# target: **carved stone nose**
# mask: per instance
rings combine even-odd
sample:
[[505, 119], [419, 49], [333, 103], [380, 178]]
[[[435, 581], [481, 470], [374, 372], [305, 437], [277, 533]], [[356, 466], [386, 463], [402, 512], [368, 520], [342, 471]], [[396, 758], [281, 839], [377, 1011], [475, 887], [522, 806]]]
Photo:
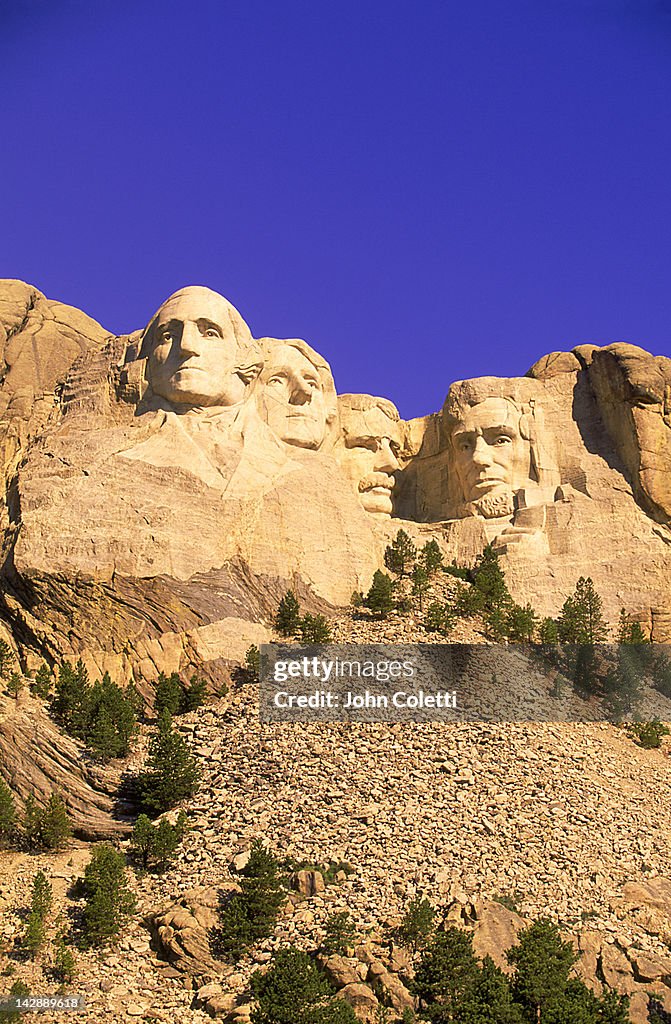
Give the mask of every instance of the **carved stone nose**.
[[309, 386], [300, 380], [295, 380], [293, 384], [290, 400], [290, 404], [297, 405], [309, 404], [312, 396], [312, 392]]
[[374, 466], [375, 471], [391, 473], [399, 468], [399, 463], [391, 448], [390, 442], [386, 439], [382, 439], [377, 450]]
[[183, 326], [180, 341], [180, 347], [183, 352], [196, 354], [200, 352], [202, 339], [196, 324], [186, 322]]

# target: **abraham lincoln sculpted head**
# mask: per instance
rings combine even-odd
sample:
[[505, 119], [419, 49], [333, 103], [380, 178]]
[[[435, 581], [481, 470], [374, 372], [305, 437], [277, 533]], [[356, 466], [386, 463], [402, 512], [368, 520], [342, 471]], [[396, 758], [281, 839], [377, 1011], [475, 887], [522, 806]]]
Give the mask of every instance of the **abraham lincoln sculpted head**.
[[[486, 378], [479, 382], [467, 382], [452, 387], [443, 413], [450, 455], [450, 488], [457, 517], [473, 515], [491, 519], [511, 516], [514, 510], [516, 494], [523, 490], [538, 492], [553, 482], [553, 464], [540, 443], [539, 414], [533, 399], [524, 403], [510, 396], [487, 394]], [[475, 383], [482, 384], [481, 388], [473, 390]]]
[[260, 354], [247, 325], [238, 312], [224, 297], [206, 287], [189, 286], [173, 294], [159, 309], [143, 334], [140, 356], [147, 359], [146, 376], [154, 395], [158, 396], [180, 411], [195, 407], [228, 407], [238, 405], [246, 398], [249, 384], [258, 373], [261, 365]]

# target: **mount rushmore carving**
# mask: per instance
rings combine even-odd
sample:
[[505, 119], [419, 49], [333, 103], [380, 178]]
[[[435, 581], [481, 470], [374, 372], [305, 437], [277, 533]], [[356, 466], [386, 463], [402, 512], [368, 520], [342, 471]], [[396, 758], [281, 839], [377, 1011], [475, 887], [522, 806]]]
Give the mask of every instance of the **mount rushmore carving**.
[[612, 617], [624, 606], [640, 617], [656, 640], [671, 640], [671, 361], [630, 345], [585, 346], [541, 358], [524, 378], [482, 378], [449, 384], [449, 349], [444, 366], [447, 396], [442, 411], [406, 422], [387, 398], [338, 393], [325, 358], [301, 339], [254, 338], [242, 316], [224, 297], [204, 287], [183, 288], [164, 302], [142, 331], [116, 338], [79, 311], [53, 302], [20, 281], [0, 283], [0, 331], [5, 367], [0, 392], [5, 479], [2, 620], [26, 662], [81, 655], [120, 678], [180, 669], [196, 659], [214, 678], [252, 643], [266, 638], [268, 617], [289, 585], [315, 610], [347, 603], [353, 590], [366, 588], [389, 540], [401, 525], [421, 542], [435, 536], [449, 558], [470, 563], [488, 541], [500, 551], [512, 592], [544, 613], [555, 613], [580, 575], [592, 575]]

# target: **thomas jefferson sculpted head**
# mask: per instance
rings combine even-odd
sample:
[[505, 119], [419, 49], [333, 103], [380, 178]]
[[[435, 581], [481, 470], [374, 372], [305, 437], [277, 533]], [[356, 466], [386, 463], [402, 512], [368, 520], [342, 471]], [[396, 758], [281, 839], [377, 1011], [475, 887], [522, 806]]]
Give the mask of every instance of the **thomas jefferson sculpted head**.
[[254, 388], [260, 415], [276, 436], [287, 444], [302, 448], [316, 450], [330, 447], [334, 440], [337, 427], [337, 409], [335, 388], [329, 365], [307, 343], [299, 339], [282, 340], [265, 338], [260, 341], [264, 357], [264, 364]]
[[190, 286], [175, 293], [161, 306], [143, 334], [140, 356], [147, 358], [147, 378], [154, 393], [180, 409], [191, 407], [235, 406], [245, 399], [249, 383], [258, 373], [261, 363], [259, 351], [247, 325], [238, 312], [224, 297], [206, 287]]

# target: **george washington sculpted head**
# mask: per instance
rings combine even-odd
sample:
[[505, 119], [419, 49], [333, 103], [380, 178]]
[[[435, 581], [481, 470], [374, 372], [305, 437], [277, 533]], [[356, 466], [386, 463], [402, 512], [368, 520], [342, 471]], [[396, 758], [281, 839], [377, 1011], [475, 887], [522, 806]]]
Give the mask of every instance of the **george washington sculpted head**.
[[144, 332], [140, 356], [147, 359], [147, 379], [154, 393], [178, 408], [193, 407], [234, 406], [245, 400], [250, 381], [257, 375], [261, 364], [260, 354], [247, 325], [238, 312], [223, 296], [206, 287], [189, 286], [173, 294], [161, 306]]

